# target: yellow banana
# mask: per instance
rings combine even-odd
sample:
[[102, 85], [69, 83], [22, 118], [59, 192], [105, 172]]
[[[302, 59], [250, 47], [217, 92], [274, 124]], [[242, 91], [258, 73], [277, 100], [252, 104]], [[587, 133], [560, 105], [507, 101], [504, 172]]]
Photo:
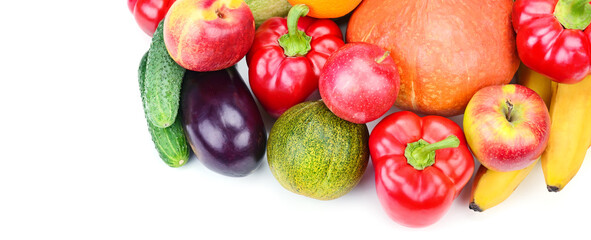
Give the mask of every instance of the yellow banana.
[[481, 165], [478, 170], [473, 183], [469, 208], [475, 211], [480, 212], [488, 209], [497, 205], [509, 197], [517, 187], [536, 165], [539, 159], [527, 167], [520, 170], [505, 172], [499, 172], [487, 169], [487, 168]]
[[552, 83], [552, 97], [550, 109], [551, 127], [548, 144], [546, 149], [542, 156], [541, 162], [548, 190], [551, 192], [559, 192], [571, 180], [578, 171], [585, 157], [587, 149], [591, 144], [591, 76], [589, 76], [577, 84], [566, 84]]
[[552, 81], [551, 79], [543, 75], [532, 70], [527, 67], [522, 63], [519, 68], [518, 73], [518, 78], [517, 83], [523, 85], [533, 90], [539, 94], [546, 104], [547, 107], [549, 108], [552, 95], [552, 89], [551, 85]]

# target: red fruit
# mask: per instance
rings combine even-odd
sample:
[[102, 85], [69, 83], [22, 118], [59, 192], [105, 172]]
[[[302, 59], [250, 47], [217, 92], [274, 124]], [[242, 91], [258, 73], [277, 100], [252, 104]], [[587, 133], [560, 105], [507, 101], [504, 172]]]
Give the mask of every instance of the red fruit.
[[163, 20], [172, 4], [176, 1], [174, 0], [128, 0], [128, 5], [129, 9], [133, 15], [137, 23], [144, 32], [150, 36], [153, 36], [154, 32], [161, 21]]
[[490, 86], [479, 90], [468, 103], [464, 116], [463, 124], [466, 137], [473, 154], [486, 168], [496, 171], [502, 172], [520, 170], [530, 165], [540, 157], [546, 148], [548, 142], [550, 130], [550, 115], [542, 98], [534, 91], [524, 86], [510, 84], [506, 85]]
[[333, 113], [345, 120], [360, 124], [372, 121], [380, 117], [390, 109], [396, 100], [400, 86], [400, 77], [395, 63], [386, 51], [376, 45], [364, 43], [349, 43], [338, 50], [328, 59], [322, 71], [319, 82], [319, 91], [324, 102]]
[[253, 42], [255, 30], [254, 19], [249, 7], [243, 0], [178, 0], [171, 7], [164, 21], [164, 40], [169, 53], [178, 64], [189, 70], [204, 72], [225, 69], [237, 63], [241, 58], [245, 56]]

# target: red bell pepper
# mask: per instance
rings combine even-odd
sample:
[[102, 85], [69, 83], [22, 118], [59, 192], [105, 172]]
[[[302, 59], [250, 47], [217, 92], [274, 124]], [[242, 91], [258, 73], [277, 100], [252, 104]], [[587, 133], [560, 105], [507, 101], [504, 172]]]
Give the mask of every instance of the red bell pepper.
[[591, 21], [591, 0], [517, 0], [514, 4], [512, 16], [513, 26], [517, 34], [516, 43], [519, 56], [524, 64], [533, 70], [547, 76], [557, 82], [571, 84], [579, 82], [591, 73], [591, 29], [590, 25]]
[[422, 118], [409, 111], [402, 111], [390, 115], [377, 124], [370, 135], [369, 142], [370, 152], [375, 172], [375, 180], [378, 197], [387, 214], [395, 221], [403, 225], [411, 227], [423, 227], [434, 223], [441, 218], [472, 176], [474, 169], [474, 159], [468, 148], [462, 129], [454, 122], [446, 118], [438, 116], [427, 116]]
[[150, 36], [152, 36], [161, 20], [165, 17], [170, 7], [176, 0], [128, 0], [128, 6], [138, 24], [143, 31]]
[[256, 31], [254, 42], [247, 56], [247, 63], [249, 67], [249, 80], [252, 91], [266, 111], [272, 116], [276, 118], [291, 107], [302, 102], [318, 89], [318, 81], [321, 70], [329, 56], [344, 44], [342, 34], [339, 27], [333, 21], [326, 19], [317, 19], [305, 17], [310, 9], [305, 5], [295, 5], [290, 11], [287, 18], [272, 18], [263, 23]]
[[137, 0], [128, 0], [128, 7], [132, 14], [134, 11], [134, 9], [137, 2]]

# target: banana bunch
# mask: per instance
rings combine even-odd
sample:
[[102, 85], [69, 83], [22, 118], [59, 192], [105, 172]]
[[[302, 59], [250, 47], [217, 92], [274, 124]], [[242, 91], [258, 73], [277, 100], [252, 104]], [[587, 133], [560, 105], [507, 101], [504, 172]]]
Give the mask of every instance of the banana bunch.
[[[549, 109], [550, 116], [552, 121], [548, 145], [540, 160], [547, 186], [549, 192], [558, 192], [572, 179], [579, 169], [585, 157], [587, 149], [591, 146], [591, 76], [576, 84], [559, 84], [552, 81], [548, 78], [522, 65], [518, 72], [518, 83], [528, 87], [537, 92], [545, 102]], [[507, 172], [496, 172], [481, 166], [477, 173], [472, 187], [471, 198], [469, 208], [478, 211], [483, 211], [492, 207], [507, 199], [534, 167], [537, 161], [524, 169]]]
[[552, 122], [548, 145], [542, 156], [541, 162], [548, 190], [551, 192], [557, 192], [563, 189], [566, 184], [571, 180], [578, 171], [585, 157], [587, 150], [591, 144], [591, 76], [576, 84], [559, 84], [552, 81], [552, 98], [549, 111]]

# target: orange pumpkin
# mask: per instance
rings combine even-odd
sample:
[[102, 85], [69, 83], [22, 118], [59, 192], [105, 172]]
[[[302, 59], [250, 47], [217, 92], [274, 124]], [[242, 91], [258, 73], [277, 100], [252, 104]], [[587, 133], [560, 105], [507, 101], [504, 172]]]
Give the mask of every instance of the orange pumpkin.
[[348, 25], [347, 34], [347, 42], [366, 42], [376, 44], [390, 51], [399, 71], [401, 78], [400, 90], [396, 103], [399, 108], [427, 114], [450, 116], [461, 114], [472, 96], [482, 87], [509, 83], [520, 65], [515, 44], [515, 35], [511, 25], [512, 0], [445, 0], [441, 1], [419, 0], [364, 0], [353, 14]]

